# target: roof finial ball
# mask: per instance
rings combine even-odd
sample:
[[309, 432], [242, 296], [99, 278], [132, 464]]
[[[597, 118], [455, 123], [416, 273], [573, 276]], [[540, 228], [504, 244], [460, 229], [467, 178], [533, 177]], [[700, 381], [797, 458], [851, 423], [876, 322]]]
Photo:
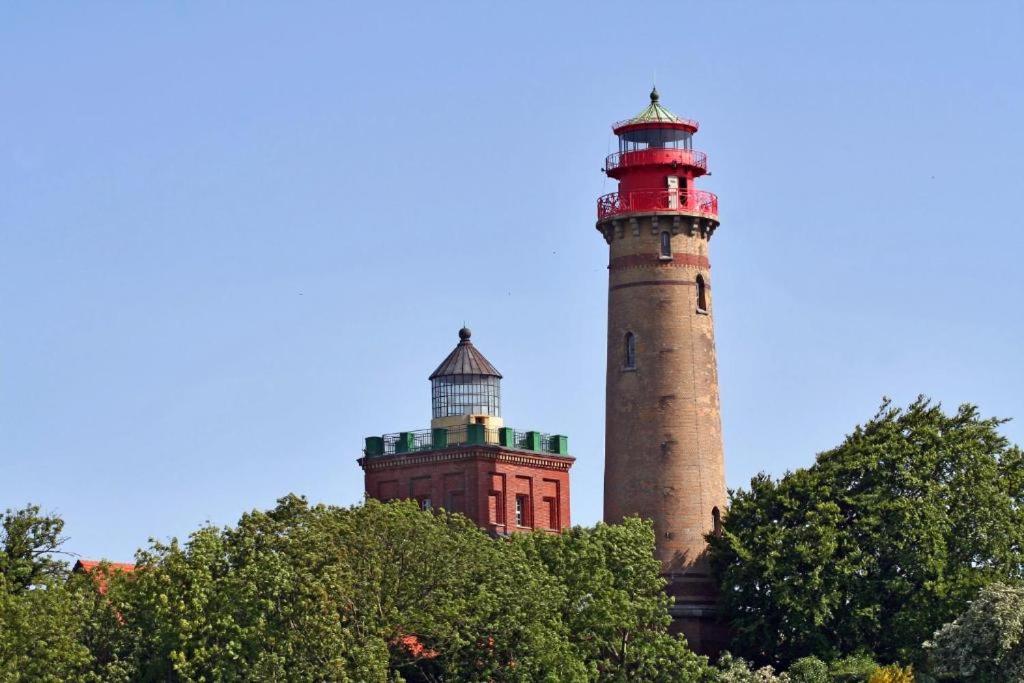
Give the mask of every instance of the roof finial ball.
[[650, 98], [652, 103], [658, 103], [660, 96], [655, 85], [650, 93]]
[[471, 334], [471, 330], [467, 327], [463, 326], [458, 333], [461, 342], [466, 342], [470, 340]]

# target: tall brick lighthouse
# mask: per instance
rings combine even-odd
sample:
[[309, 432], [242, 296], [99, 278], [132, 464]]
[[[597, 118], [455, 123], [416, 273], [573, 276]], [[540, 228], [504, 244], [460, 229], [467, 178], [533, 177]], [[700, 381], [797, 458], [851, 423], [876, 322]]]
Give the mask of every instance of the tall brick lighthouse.
[[684, 633], [694, 649], [714, 654], [725, 634], [715, 620], [716, 589], [710, 577], [704, 535], [717, 530], [726, 499], [722, 437], [713, 324], [713, 306], [708, 243], [719, 223], [716, 195], [695, 188], [695, 180], [707, 173], [706, 155], [691, 146], [698, 123], [678, 117], [661, 105], [656, 88], [650, 94], [650, 105], [635, 117], [613, 125], [620, 149], [606, 159], [605, 173], [618, 181], [618, 191], [599, 198], [597, 227], [609, 245], [609, 275], [604, 518], [612, 523], [634, 513], [654, 521], [657, 555], [662, 563], [674, 604], [671, 609], [676, 628]]

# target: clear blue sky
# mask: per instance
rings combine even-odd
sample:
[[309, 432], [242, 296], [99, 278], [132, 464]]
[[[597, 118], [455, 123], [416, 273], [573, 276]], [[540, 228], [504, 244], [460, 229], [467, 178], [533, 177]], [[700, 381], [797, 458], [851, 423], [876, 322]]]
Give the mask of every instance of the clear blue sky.
[[594, 228], [596, 196], [615, 188], [599, 171], [612, 140], [608, 124], [642, 109], [655, 74], [664, 105], [703, 124], [694, 145], [708, 152], [713, 175], [699, 185], [719, 194], [722, 224], [711, 243], [728, 482], [741, 487], [760, 469], [776, 475], [806, 464], [874, 413], [883, 394], [904, 403], [923, 392], [950, 406], [973, 401], [987, 414], [1018, 418], [1004, 432], [1024, 444], [1022, 197], [1024, 193], [1024, 4], [1007, 2], [410, 3], [21, 3], [0, 11], [0, 508], [35, 502], [67, 518], [71, 551], [125, 561], [150, 537], [183, 536], [205, 520], [224, 524], [291, 491], [338, 505], [360, 501], [363, 476], [356, 463], [364, 436], [429, 425], [429, 373], [451, 348], [465, 319], [478, 346], [504, 374], [504, 415], [510, 425], [568, 434], [574, 455], [572, 520], [589, 525], [601, 517], [607, 247]]

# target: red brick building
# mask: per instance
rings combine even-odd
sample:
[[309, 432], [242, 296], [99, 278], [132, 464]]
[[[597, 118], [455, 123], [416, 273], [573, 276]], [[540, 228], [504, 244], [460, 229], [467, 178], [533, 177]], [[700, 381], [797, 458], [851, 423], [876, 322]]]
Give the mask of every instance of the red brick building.
[[482, 528], [496, 535], [539, 529], [557, 532], [570, 526], [569, 470], [575, 459], [567, 454], [567, 437], [505, 427], [501, 414], [500, 374], [470, 341], [471, 331], [463, 327], [459, 332], [459, 344], [430, 376], [433, 412], [430, 429], [366, 437], [364, 456], [357, 461], [364, 470], [366, 494], [379, 500], [414, 499], [425, 509], [442, 508], [466, 515]]

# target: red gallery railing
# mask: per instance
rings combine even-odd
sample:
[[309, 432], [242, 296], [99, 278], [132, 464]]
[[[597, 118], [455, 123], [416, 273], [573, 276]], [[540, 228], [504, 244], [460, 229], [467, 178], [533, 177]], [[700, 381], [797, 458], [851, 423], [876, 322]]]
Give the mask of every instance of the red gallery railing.
[[707, 171], [707, 158], [704, 152], [686, 149], [666, 148], [648, 148], [646, 149], [615, 153], [610, 155], [606, 158], [605, 169], [609, 173], [621, 168], [648, 165], [674, 165], [687, 166]]
[[690, 190], [654, 190], [607, 194], [600, 197], [597, 204], [598, 220], [602, 220], [622, 214], [652, 212], [668, 212], [695, 213], [718, 219], [718, 199], [715, 194], [701, 190], [688, 189]]

